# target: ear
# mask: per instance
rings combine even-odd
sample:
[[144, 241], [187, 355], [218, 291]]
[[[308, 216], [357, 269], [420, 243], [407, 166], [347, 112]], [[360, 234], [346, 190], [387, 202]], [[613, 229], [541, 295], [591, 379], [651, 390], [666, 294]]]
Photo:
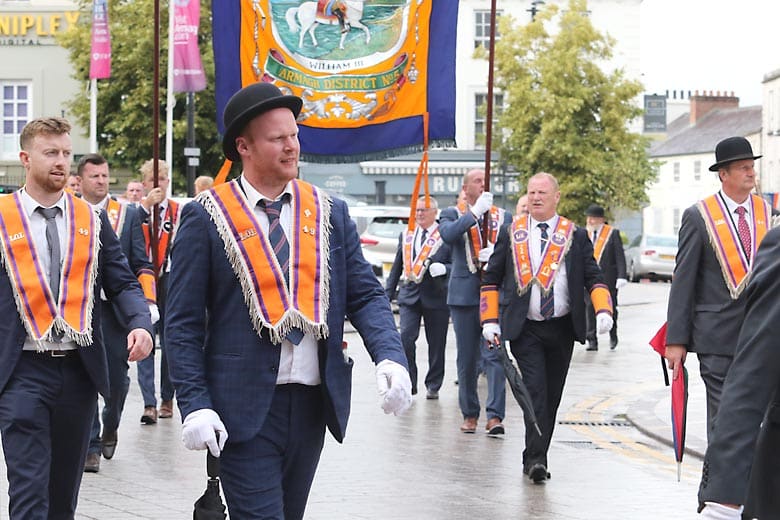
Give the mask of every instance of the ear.
[[24, 150], [20, 150], [19, 155], [20, 161], [25, 168], [29, 163], [29, 152], [28, 152]]
[[246, 138], [242, 136], [237, 136], [235, 142], [236, 149], [239, 155], [247, 155], [249, 152], [248, 148], [248, 144]]

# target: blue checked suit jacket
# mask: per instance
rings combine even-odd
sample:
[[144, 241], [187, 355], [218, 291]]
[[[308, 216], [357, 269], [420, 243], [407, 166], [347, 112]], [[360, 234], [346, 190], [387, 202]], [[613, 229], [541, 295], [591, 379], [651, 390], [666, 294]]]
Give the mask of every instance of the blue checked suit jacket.
[[[276, 383], [281, 348], [269, 342], [267, 334], [258, 335], [252, 326], [239, 282], [226, 256], [224, 242], [218, 235], [216, 227], [201, 204], [193, 202], [183, 208], [179, 227], [172, 251], [166, 307], [166, 349], [170, 371], [182, 417], [198, 409], [209, 408], [216, 411], [227, 428], [230, 443], [246, 441], [259, 432], [269, 411]], [[331, 228], [329, 262], [330, 276], [329, 307], [327, 317], [329, 337], [319, 342], [319, 359], [326, 423], [333, 436], [341, 443], [344, 437], [350, 410], [352, 361], [346, 357], [342, 348], [343, 328], [346, 316], [359, 332], [373, 361], [392, 360], [406, 367], [407, 363], [387, 297], [368, 263], [363, 258], [356, 228], [343, 201], [333, 198], [330, 221]]]

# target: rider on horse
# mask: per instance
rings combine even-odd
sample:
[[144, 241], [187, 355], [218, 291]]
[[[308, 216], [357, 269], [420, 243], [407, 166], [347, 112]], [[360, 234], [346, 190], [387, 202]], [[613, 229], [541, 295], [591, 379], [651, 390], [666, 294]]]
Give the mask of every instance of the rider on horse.
[[322, 12], [327, 16], [334, 16], [338, 18], [340, 28], [342, 33], [349, 32], [348, 22], [345, 22], [346, 6], [343, 0], [318, 0], [318, 7], [320, 7]]

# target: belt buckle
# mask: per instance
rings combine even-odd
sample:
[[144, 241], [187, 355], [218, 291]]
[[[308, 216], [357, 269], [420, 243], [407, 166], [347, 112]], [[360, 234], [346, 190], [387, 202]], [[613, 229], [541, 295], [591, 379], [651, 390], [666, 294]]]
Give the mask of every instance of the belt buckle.
[[63, 350], [50, 350], [49, 352], [51, 357], [54, 358], [63, 358], [67, 355], [65, 351]]

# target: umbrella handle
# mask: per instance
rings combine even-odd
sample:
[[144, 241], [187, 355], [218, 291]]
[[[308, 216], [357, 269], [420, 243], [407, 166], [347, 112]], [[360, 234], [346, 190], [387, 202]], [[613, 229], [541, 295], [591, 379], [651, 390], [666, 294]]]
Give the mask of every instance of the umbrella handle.
[[[219, 477], [220, 471], [220, 462], [218, 457], [214, 457], [208, 449], [206, 451], [207, 456], [206, 459], [206, 464], [207, 474], [210, 478], [214, 479]], [[217, 442], [219, 442], [219, 432], [216, 432]]]

